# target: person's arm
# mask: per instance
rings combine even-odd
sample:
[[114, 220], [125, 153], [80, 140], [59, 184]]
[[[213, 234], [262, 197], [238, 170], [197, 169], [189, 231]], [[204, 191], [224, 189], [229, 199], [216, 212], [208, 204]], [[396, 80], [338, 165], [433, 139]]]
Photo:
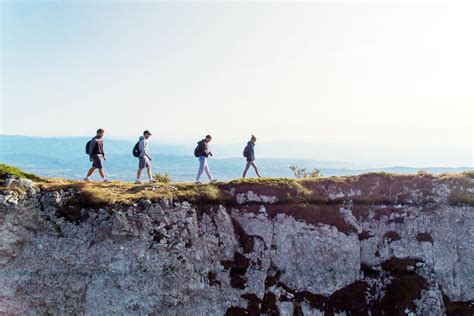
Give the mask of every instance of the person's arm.
[[151, 155], [149, 151], [148, 143], [147, 141], [145, 148], [145, 154], [151, 161], [152, 159]]
[[209, 145], [206, 141], [205, 145], [205, 149], [206, 157], [209, 156], [213, 156], [212, 152], [210, 150]]

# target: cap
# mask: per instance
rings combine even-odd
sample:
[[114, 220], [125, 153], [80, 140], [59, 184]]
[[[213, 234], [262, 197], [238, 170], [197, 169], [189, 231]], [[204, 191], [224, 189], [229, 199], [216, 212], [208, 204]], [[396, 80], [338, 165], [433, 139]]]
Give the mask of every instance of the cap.
[[152, 135], [152, 134], [149, 130], [145, 130], [143, 133], [144, 135], [147, 134]]

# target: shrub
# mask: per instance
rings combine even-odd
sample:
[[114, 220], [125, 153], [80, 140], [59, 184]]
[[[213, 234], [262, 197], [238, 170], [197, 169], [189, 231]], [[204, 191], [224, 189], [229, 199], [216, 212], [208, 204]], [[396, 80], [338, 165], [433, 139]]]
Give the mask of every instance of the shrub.
[[427, 171], [423, 170], [418, 170], [416, 174], [419, 176], [428, 176], [430, 175]]
[[155, 175], [155, 179], [159, 182], [164, 183], [170, 183], [171, 181], [171, 176], [167, 173], [164, 174], [158, 173]]
[[291, 165], [289, 168], [293, 173], [296, 178], [318, 178], [322, 176], [322, 174], [320, 170], [316, 168], [312, 169], [314, 170], [309, 171], [305, 168], [301, 168], [295, 165]]
[[474, 170], [470, 170], [462, 172], [463, 175], [465, 175], [470, 178], [474, 178]]

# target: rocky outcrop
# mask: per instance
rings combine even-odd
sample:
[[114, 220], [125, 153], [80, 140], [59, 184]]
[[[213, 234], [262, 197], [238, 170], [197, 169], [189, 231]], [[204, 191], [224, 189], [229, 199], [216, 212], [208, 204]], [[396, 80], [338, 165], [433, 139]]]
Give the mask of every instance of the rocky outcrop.
[[0, 314], [88, 314], [231, 315], [322, 315], [326, 314], [375, 315], [417, 314], [421, 315], [474, 314], [474, 215], [472, 203], [473, 179], [465, 176], [440, 178], [416, 176], [396, 180], [380, 175], [371, 175], [352, 183], [322, 181], [305, 185], [318, 195], [305, 202], [300, 198], [291, 203], [290, 197], [298, 194], [288, 189], [281, 193], [275, 187], [259, 189], [257, 183], [249, 187], [229, 184], [224, 188], [234, 199], [235, 203], [193, 204], [165, 199], [155, 202], [144, 199], [130, 205], [107, 205], [93, 208], [77, 204], [76, 189], [46, 191], [28, 180], [10, 179], [0, 196]]

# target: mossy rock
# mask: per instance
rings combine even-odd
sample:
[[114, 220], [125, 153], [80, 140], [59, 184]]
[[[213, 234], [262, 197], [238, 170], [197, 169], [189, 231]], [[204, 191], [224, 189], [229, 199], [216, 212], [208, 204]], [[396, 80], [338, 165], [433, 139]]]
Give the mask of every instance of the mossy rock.
[[0, 182], [1, 184], [5, 184], [7, 178], [14, 177], [14, 178], [18, 178], [27, 179], [35, 181], [40, 181], [43, 179], [42, 178], [34, 174], [24, 172], [24, 171], [18, 168], [4, 164], [0, 164]]

